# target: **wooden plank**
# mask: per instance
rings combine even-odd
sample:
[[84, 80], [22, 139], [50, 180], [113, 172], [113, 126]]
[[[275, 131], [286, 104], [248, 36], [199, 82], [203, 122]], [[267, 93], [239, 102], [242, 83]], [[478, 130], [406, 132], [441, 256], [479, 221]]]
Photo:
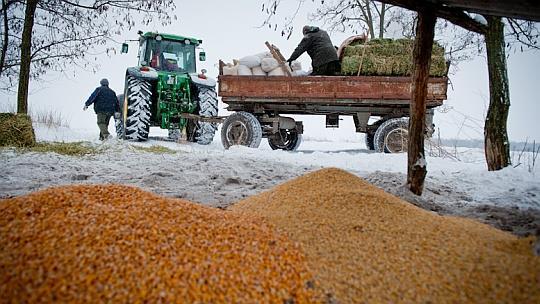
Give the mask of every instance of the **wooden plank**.
[[225, 64], [222, 60], [219, 60], [219, 75], [223, 75], [223, 68]]
[[272, 55], [278, 62], [280, 66], [286, 75], [290, 77], [292, 75], [288, 68], [286, 62], [286, 60], [283, 56], [280, 51], [276, 46], [272, 44], [272, 45], [267, 41], [266, 40], [265, 44], [268, 48], [270, 51]]
[[[308, 105], [349, 105], [353, 106], [360, 105], [371, 106], [369, 105], [392, 106], [410, 106], [410, 99], [406, 100], [371, 99], [320, 99], [288, 98], [261, 98], [239, 97], [222, 97], [222, 101], [225, 103], [245, 103], [276, 104], [285, 104]], [[427, 100], [427, 106], [431, 107], [443, 105], [442, 100]]]

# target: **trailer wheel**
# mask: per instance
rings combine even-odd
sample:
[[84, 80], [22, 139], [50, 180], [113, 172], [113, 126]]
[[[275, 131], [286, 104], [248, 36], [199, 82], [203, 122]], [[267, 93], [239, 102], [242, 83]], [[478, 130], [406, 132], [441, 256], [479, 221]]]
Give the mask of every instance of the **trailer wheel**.
[[302, 135], [298, 133], [296, 129], [280, 129], [279, 132], [268, 138], [268, 142], [270, 146], [273, 150], [281, 149], [287, 151], [294, 151], [298, 148], [302, 141]]
[[245, 112], [236, 112], [226, 118], [222, 126], [221, 137], [224, 148], [227, 149], [234, 145], [241, 145], [253, 148], [258, 148], [262, 138], [262, 129], [260, 123], [253, 114]]
[[377, 129], [385, 120], [381, 118], [371, 125], [368, 125], [367, 131], [365, 134], [365, 140], [366, 148], [371, 151], [375, 150], [374, 139], [375, 134]]
[[135, 140], [144, 141], [148, 139], [151, 111], [150, 112], [151, 96], [151, 84], [146, 80], [137, 78], [131, 75], [126, 75], [126, 86], [125, 93], [127, 99], [123, 106], [123, 113], [125, 134], [124, 138], [130, 140]]
[[119, 107], [120, 111], [120, 115], [118, 118], [116, 115], [114, 116], [116, 135], [117, 133], [117, 138], [123, 139], [125, 136], [125, 131], [123, 119], [123, 114], [124, 94], [121, 94], [117, 95], [117, 100]]
[[374, 147], [377, 152], [396, 153], [407, 152], [408, 144], [408, 132], [409, 118], [393, 118], [395, 119], [390, 119], [381, 124], [377, 129], [374, 136]]
[[[199, 109], [199, 115], [205, 117], [213, 117], [217, 116], [218, 112], [218, 101], [216, 92], [214, 87], [201, 86], [197, 86], [199, 103], [198, 105]], [[197, 143], [202, 145], [206, 145], [210, 144], [213, 140], [215, 133], [217, 129], [217, 124], [215, 123], [198, 121], [196, 124], [195, 135], [195, 139]]]

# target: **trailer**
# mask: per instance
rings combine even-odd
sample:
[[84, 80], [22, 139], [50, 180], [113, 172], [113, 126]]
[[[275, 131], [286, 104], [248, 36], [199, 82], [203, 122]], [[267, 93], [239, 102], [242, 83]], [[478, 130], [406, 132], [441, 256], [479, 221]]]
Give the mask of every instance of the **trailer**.
[[[227, 106], [226, 110], [236, 112], [224, 119], [221, 133], [222, 141], [225, 148], [235, 145], [243, 145], [251, 147], [258, 147], [262, 138], [267, 138], [269, 144], [273, 149], [296, 150], [300, 144], [303, 131], [303, 123], [285, 115], [326, 115], [326, 127], [333, 128], [339, 127], [339, 116], [353, 116], [356, 132], [366, 133], [366, 146], [371, 150], [390, 153], [404, 152], [407, 148], [408, 120], [412, 86], [411, 77], [363, 76], [237, 76], [223, 75], [223, 62], [220, 61], [220, 69], [218, 94]], [[433, 120], [434, 108], [441, 106], [446, 98], [448, 77], [430, 77], [428, 86], [426, 125], [426, 135], [430, 136], [434, 131]], [[369, 124], [370, 117], [379, 117], [376, 122]]]

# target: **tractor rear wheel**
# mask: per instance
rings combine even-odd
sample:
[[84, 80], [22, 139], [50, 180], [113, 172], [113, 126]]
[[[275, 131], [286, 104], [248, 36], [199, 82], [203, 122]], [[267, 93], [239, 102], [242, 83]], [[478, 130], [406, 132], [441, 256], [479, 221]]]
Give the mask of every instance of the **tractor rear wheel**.
[[262, 138], [262, 129], [260, 123], [253, 114], [246, 112], [236, 112], [227, 117], [223, 123], [221, 133], [222, 144], [226, 150], [233, 145], [241, 145], [253, 148], [258, 148]]
[[[198, 103], [199, 115], [203, 117], [213, 117], [217, 116], [218, 112], [218, 101], [216, 92], [214, 87], [198, 86]], [[213, 140], [215, 133], [217, 129], [217, 124], [209, 122], [197, 121], [195, 127], [194, 138], [197, 143], [202, 145], [206, 145], [210, 144]], [[187, 130], [188, 132], [191, 130]]]
[[126, 101], [123, 106], [124, 122], [125, 134], [124, 138], [130, 140], [144, 141], [148, 139], [150, 124], [151, 113], [150, 109], [152, 92], [151, 91], [152, 84], [149, 81], [135, 77], [131, 75], [126, 75], [126, 84], [125, 95], [127, 96]]
[[117, 95], [117, 100], [120, 110], [120, 115], [121, 116], [117, 117], [116, 112], [114, 117], [116, 133], [117, 134], [117, 138], [122, 139], [124, 138], [125, 134], [125, 132], [123, 118], [122, 112], [124, 100], [124, 94], [121, 94]]
[[268, 142], [270, 146], [273, 150], [281, 149], [287, 151], [296, 151], [302, 141], [302, 135], [297, 133], [299, 132], [295, 129], [280, 129], [278, 133], [274, 134], [268, 138]]
[[376, 152], [395, 153], [407, 152], [408, 148], [408, 132], [409, 118], [394, 118], [386, 121], [378, 127], [374, 137], [374, 144]]

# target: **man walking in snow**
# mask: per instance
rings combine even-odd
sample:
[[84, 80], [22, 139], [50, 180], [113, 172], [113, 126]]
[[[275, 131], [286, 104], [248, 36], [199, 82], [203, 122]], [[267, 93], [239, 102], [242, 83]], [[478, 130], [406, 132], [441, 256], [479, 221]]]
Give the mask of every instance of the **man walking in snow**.
[[300, 43], [287, 61], [290, 63], [298, 58], [306, 51], [311, 58], [313, 71], [311, 75], [328, 75], [330, 76], [339, 75], [341, 71], [341, 65], [338, 58], [336, 49], [333, 45], [327, 32], [314, 26], [303, 26], [303, 32], [304, 36]]
[[117, 100], [116, 94], [113, 90], [109, 88], [109, 83], [107, 79], [103, 79], [99, 82], [101, 86], [95, 89], [94, 91], [85, 103], [83, 110], [85, 111], [91, 104], [94, 104], [94, 110], [97, 116], [97, 124], [100, 130], [99, 140], [103, 140], [107, 139], [110, 135], [108, 131], [108, 127], [110, 119], [113, 115], [118, 116], [120, 115], [120, 111], [119, 106]]

